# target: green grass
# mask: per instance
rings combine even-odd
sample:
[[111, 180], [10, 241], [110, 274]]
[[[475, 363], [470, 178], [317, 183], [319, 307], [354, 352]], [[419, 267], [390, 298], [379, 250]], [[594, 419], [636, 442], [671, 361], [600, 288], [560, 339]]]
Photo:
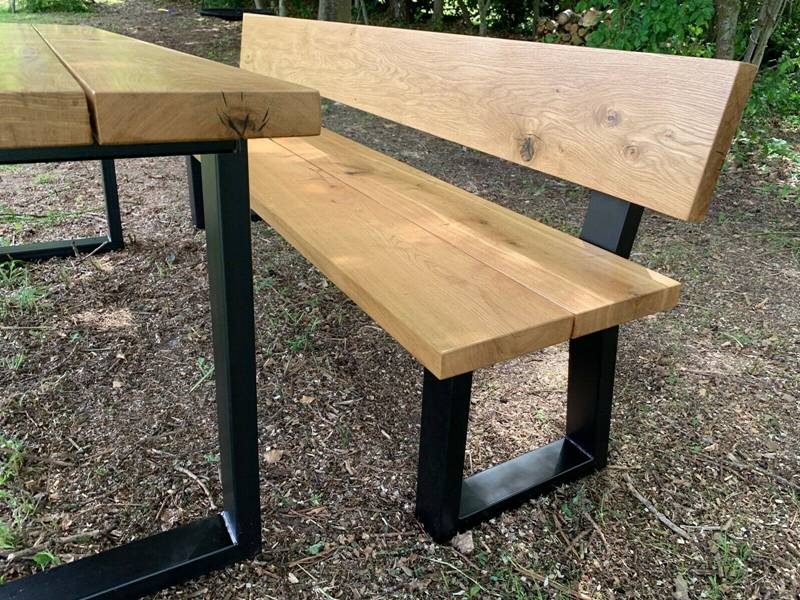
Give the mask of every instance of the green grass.
[[18, 261], [9, 261], [0, 263], [0, 318], [19, 312], [35, 312], [39, 310], [42, 300], [47, 297], [49, 290], [47, 286], [34, 284], [31, 281], [28, 269], [24, 264]]

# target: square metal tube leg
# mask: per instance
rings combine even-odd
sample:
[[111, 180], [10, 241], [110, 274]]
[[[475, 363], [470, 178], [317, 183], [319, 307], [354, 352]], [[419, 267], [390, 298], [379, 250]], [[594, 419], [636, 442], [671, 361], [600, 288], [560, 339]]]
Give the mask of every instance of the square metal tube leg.
[[0, 600], [84, 600], [136, 598], [237, 562], [258, 553], [261, 544], [255, 370], [252, 271], [251, 261], [247, 155], [245, 142], [241, 142], [234, 153], [209, 156], [202, 169], [207, 191], [204, 199], [207, 229], [208, 266], [216, 380], [216, 394], [224, 506], [223, 512], [41, 573], [0, 585]]
[[[186, 155], [186, 161], [190, 206], [192, 222], [197, 229], [205, 229], [204, 203], [203, 196], [202, 156]], [[251, 222], [261, 221], [262, 219], [258, 214], [251, 210], [250, 215]]]
[[416, 503], [416, 516], [436, 541], [445, 541], [454, 535], [458, 527], [472, 379], [472, 372], [440, 381], [425, 368], [424, 376]]
[[566, 433], [568, 439], [594, 458], [594, 469], [604, 468], [607, 463], [618, 334], [618, 327], [613, 327], [608, 329], [570, 340], [569, 351]]
[[216, 387], [221, 455], [221, 472], [224, 494], [225, 516], [235, 543], [246, 553], [254, 554], [260, 549], [261, 537], [255, 372], [255, 345], [247, 151], [246, 142], [241, 141], [236, 153], [206, 156], [203, 161], [204, 204], [214, 345]]

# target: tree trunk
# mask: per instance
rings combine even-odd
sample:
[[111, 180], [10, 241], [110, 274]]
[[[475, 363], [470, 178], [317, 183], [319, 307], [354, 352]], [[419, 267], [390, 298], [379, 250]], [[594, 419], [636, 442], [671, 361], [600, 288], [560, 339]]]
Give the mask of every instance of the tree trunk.
[[464, 23], [467, 25], [470, 25], [472, 16], [468, 8], [463, 0], [456, 0], [459, 7], [462, 13]]
[[279, 11], [278, 12], [279, 16], [284, 17], [288, 16], [287, 15], [286, 3], [285, 0], [278, 0], [278, 7]]
[[743, 60], [754, 64], [758, 67], [760, 67], [768, 42], [778, 23], [782, 12], [786, 4], [786, 0], [763, 0], [758, 19], [751, 32], [747, 49]]
[[333, 21], [350, 22], [352, 9], [352, 0], [319, 0], [318, 20]]
[[716, 16], [716, 46], [715, 57], [719, 59], [733, 59], [735, 52], [735, 38], [739, 15], [741, 7], [741, 0], [715, 0]]
[[357, 0], [357, 6], [359, 6], [360, 7], [363, 20], [364, 24], [367, 25], [369, 24], [368, 20], [368, 16], [366, 4], [366, 0]]
[[434, 0], [433, 5], [433, 24], [435, 30], [441, 30], [443, 25], [443, 0]]
[[479, 0], [479, 17], [480, 21], [479, 26], [479, 36], [487, 36], [488, 30], [488, 25], [486, 19], [490, 0]]

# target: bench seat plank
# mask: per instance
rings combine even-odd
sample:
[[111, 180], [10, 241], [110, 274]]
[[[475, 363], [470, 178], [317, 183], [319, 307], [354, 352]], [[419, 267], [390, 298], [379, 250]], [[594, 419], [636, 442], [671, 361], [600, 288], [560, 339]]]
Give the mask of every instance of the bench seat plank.
[[86, 99], [82, 89], [33, 28], [27, 24], [0, 24], [0, 109], [0, 148], [32, 148], [50, 146], [67, 146], [89, 144], [93, 140]]
[[472, 370], [673, 306], [677, 300], [679, 283], [449, 185], [325, 130], [322, 136], [297, 140], [285, 138], [250, 141], [251, 207], [440, 379]]
[[250, 142], [251, 207], [432, 372], [442, 379], [568, 339], [572, 325], [572, 314], [457, 249], [407, 219], [267, 139]]
[[315, 135], [319, 132], [320, 118], [319, 94], [316, 90], [250, 72], [98, 29], [80, 26], [54, 25], [35, 25], [36, 29], [83, 88], [91, 109], [96, 138], [99, 144], [114, 144], [204, 141], [295, 135]]
[[671, 308], [677, 304], [680, 291], [679, 283], [648, 269], [456, 187], [327, 130], [319, 137], [280, 139], [276, 142], [350, 185], [473, 257], [574, 314], [572, 337], [577, 337]]

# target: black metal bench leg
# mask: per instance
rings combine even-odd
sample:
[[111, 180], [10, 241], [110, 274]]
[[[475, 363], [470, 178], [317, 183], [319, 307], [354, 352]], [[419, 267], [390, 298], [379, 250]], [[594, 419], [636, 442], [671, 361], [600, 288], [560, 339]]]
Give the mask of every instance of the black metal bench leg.
[[425, 368], [423, 383], [423, 395], [416, 502], [416, 514], [434, 540], [445, 541], [455, 534], [459, 524], [459, 514], [472, 378], [472, 372], [441, 381]]
[[108, 229], [108, 239], [107, 244], [103, 247], [102, 251], [123, 249], [124, 245], [123, 234], [118, 193], [118, 187], [115, 166], [115, 161], [112, 159], [102, 159], [101, 164], [104, 194], [106, 205], [106, 214]]
[[11, 260], [34, 261], [45, 260], [56, 257], [70, 257], [79, 254], [91, 253], [95, 254], [124, 248], [115, 166], [113, 159], [101, 159], [102, 178], [105, 198], [107, 227], [108, 234], [102, 237], [84, 238], [46, 242], [0, 247], [0, 260]]
[[[470, 397], [471, 373], [440, 381], [426, 369], [424, 376], [416, 515], [436, 542], [444, 542], [455, 534], [565, 482], [583, 477], [607, 464], [618, 333], [618, 326], [570, 340], [566, 437], [463, 479], [463, 470]], [[627, 258], [630, 254], [642, 214], [642, 207], [593, 191], [581, 236], [586, 241]]]
[[571, 340], [569, 347], [569, 359], [566, 430], [568, 439], [594, 458], [593, 466], [596, 470], [605, 467], [607, 463], [618, 333], [618, 326]]
[[208, 269], [213, 333], [217, 408], [224, 506], [223, 512], [38, 574], [0, 585], [0, 600], [37, 600], [120, 599], [137, 598], [255, 555], [261, 547], [261, 519], [260, 515], [252, 275], [246, 142], [238, 142], [236, 152], [208, 156], [203, 165], [206, 193], [204, 201], [207, 229]]

